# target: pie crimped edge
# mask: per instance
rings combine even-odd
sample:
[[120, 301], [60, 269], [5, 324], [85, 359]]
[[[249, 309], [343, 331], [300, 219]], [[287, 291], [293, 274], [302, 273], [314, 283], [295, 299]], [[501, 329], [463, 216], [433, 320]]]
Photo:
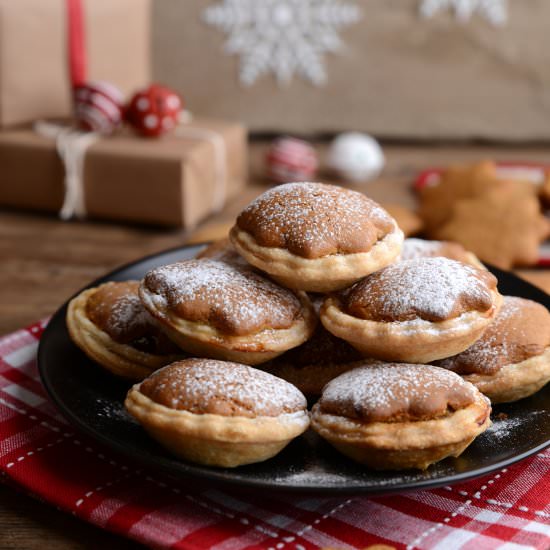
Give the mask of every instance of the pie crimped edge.
[[320, 315], [321, 321], [325, 328], [336, 336], [345, 340], [366, 356], [391, 361], [414, 363], [425, 363], [459, 354], [479, 339], [499, 311], [503, 298], [496, 289], [490, 291], [493, 305], [487, 312], [469, 311], [453, 319], [434, 322], [421, 319], [406, 321], [383, 322], [357, 318], [342, 311], [337, 297], [329, 296], [322, 305]]
[[142, 380], [159, 368], [181, 358], [181, 355], [155, 355], [136, 349], [129, 345], [118, 343], [108, 334], [95, 325], [86, 314], [86, 306], [89, 298], [104, 285], [100, 285], [83, 291], [69, 302], [66, 318], [67, 327], [72, 340], [87, 356], [115, 375], [132, 380]]
[[265, 329], [257, 333], [241, 336], [228, 335], [207, 324], [183, 319], [168, 309], [159, 296], [148, 289], [142, 284], [139, 291], [142, 302], [146, 308], [158, 321], [162, 323], [164, 332], [178, 345], [187, 352], [201, 356], [252, 365], [265, 362], [306, 341], [312, 334], [318, 322], [312, 305], [306, 294], [302, 292], [295, 293], [301, 302], [302, 319], [296, 320], [288, 329]]
[[550, 345], [543, 353], [529, 358], [520, 362], [505, 365], [492, 375], [476, 373], [461, 375], [464, 379], [473, 384], [495, 404], [516, 401], [534, 394], [550, 381]]
[[275, 417], [261, 416], [250, 418], [239, 416], [224, 416], [210, 413], [198, 414], [183, 410], [172, 409], [155, 402], [140, 392], [138, 383], [129, 390], [124, 406], [151, 436], [176, 455], [190, 461], [212, 466], [231, 467], [263, 461], [276, 455], [293, 439], [300, 435], [309, 427], [310, 421], [308, 412], [303, 410], [292, 413], [284, 413]]
[[453, 412], [443, 417], [429, 420], [402, 422], [366, 422], [343, 416], [321, 413], [319, 402], [312, 408], [312, 428], [338, 450], [352, 459], [375, 469], [388, 470], [414, 468], [425, 469], [430, 465], [449, 456], [459, 456], [474, 439], [491, 425], [490, 415], [491, 407], [488, 399], [477, 390], [475, 401], [466, 407]]
[[230, 232], [230, 239], [235, 248], [250, 264], [267, 273], [275, 280], [287, 288], [293, 288], [313, 292], [327, 292], [342, 289], [373, 272], [385, 267], [397, 259], [400, 253], [404, 237], [403, 233], [395, 223], [393, 230], [376, 242], [370, 250], [366, 252], [343, 254], [334, 254], [318, 258], [310, 259], [301, 257], [282, 248], [268, 247], [258, 245], [252, 236], [235, 225]]

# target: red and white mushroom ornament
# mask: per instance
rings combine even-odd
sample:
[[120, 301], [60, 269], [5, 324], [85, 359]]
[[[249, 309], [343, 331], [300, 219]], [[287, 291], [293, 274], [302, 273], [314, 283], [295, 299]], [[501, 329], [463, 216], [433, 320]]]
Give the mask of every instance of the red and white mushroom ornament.
[[148, 137], [157, 137], [174, 129], [178, 124], [183, 105], [182, 101], [178, 94], [169, 88], [158, 84], [153, 84], [148, 87], [135, 93], [127, 106], [125, 116], [127, 122], [139, 133]]

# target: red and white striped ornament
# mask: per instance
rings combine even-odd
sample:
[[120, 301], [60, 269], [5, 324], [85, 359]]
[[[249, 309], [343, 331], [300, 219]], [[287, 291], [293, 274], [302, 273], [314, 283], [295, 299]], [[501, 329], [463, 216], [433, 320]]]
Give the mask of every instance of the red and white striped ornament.
[[311, 180], [315, 175], [318, 168], [318, 158], [315, 149], [306, 141], [290, 137], [283, 137], [275, 140], [268, 151], [266, 157], [266, 165], [269, 178], [278, 183], [282, 183]]
[[126, 110], [126, 121], [139, 133], [148, 137], [156, 137], [161, 135], [174, 129], [178, 123], [183, 104], [181, 99], [176, 92], [167, 87], [156, 84], [153, 84], [147, 88], [139, 91], [133, 96]]
[[97, 132], [106, 135], [110, 134], [121, 124], [123, 116], [123, 94], [117, 87], [107, 82], [100, 81], [76, 85], [74, 89], [74, 112], [75, 118], [80, 127], [85, 130]]

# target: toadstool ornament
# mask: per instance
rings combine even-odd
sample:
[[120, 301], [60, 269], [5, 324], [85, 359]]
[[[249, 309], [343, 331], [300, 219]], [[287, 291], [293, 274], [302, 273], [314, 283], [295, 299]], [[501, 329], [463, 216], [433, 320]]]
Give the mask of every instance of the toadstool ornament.
[[107, 82], [101, 81], [78, 84], [74, 89], [74, 116], [79, 126], [84, 130], [97, 132], [106, 135], [113, 133], [116, 128], [121, 124], [123, 116], [123, 94], [117, 87]]
[[180, 114], [182, 110], [182, 101], [178, 94], [169, 88], [158, 84], [154, 84], [146, 88], [135, 93], [127, 107], [126, 112], [126, 121], [139, 133], [148, 137], [157, 137], [174, 129], [179, 121]]
[[333, 141], [330, 146], [328, 154], [328, 164], [338, 175], [347, 180], [354, 182], [364, 182], [375, 178], [379, 175], [383, 168], [385, 163], [385, 158], [382, 150], [378, 142], [369, 135], [355, 132], [349, 132], [338, 135]]
[[316, 172], [318, 167], [318, 161], [317, 154], [314, 148], [306, 141], [290, 137], [283, 137], [275, 140], [269, 149], [266, 156], [266, 165], [268, 177], [278, 183], [283, 183], [301, 181], [308, 181], [312, 179]]

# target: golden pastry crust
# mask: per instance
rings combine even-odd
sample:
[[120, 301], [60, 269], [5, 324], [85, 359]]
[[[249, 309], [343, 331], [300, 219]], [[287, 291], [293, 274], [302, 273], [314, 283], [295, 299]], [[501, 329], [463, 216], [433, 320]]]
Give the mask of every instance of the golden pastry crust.
[[326, 383], [354, 367], [356, 361], [361, 360], [361, 354], [345, 341], [335, 337], [320, 325], [319, 325], [311, 338], [303, 344], [260, 366], [261, 368], [291, 383], [308, 396], [319, 396]]
[[311, 292], [328, 292], [348, 287], [359, 279], [391, 263], [398, 257], [403, 239], [403, 234], [396, 224], [394, 230], [375, 244], [369, 252], [342, 255], [337, 254], [315, 259], [302, 258], [283, 249], [258, 246], [249, 234], [235, 227], [231, 230], [231, 239], [238, 252], [251, 264], [263, 271], [269, 273], [272, 278], [287, 288], [294, 288]]
[[478, 341], [472, 346], [460, 354], [440, 361], [438, 365], [456, 372], [475, 385], [495, 403], [514, 401], [528, 396], [537, 391], [550, 380], [550, 313], [542, 304], [517, 297], [505, 296], [503, 304], [496, 318]]
[[68, 330], [72, 340], [91, 359], [115, 375], [132, 380], [141, 380], [159, 368], [182, 357], [185, 353], [181, 352], [160, 355], [147, 352], [136, 348], [131, 345], [117, 342], [108, 333], [101, 329], [91, 320], [87, 311], [88, 300], [94, 296], [98, 291], [116, 283], [106, 283], [98, 287], [85, 290], [70, 301], [67, 312], [66, 321]]
[[303, 393], [307, 396], [314, 398], [321, 395], [323, 387], [329, 382], [340, 375], [356, 367], [355, 362], [326, 362], [322, 364], [312, 364], [300, 366], [287, 362], [275, 360], [258, 366], [259, 368], [285, 380], [297, 387]]
[[[158, 403], [143, 392], [140, 384], [135, 385], [128, 393], [125, 403], [126, 408], [142, 425], [149, 434], [176, 455], [190, 461], [211, 466], [231, 467], [263, 461], [277, 454], [293, 439], [305, 431], [310, 426], [305, 399], [296, 388], [273, 376], [242, 365], [211, 360], [192, 359], [171, 365], [161, 370], [159, 379], [166, 383], [173, 374], [179, 379], [177, 385], [185, 390], [187, 382], [193, 386], [186, 389], [191, 396], [197, 389], [201, 396], [200, 408], [212, 408], [220, 412], [192, 412], [184, 408], [189, 399], [178, 400], [176, 391], [173, 407]], [[253, 406], [256, 401], [261, 402], [259, 407]], [[288, 413], [277, 409], [291, 409]]]
[[[379, 364], [360, 368], [342, 375], [328, 384], [321, 399], [312, 409], [312, 428], [338, 450], [354, 460], [376, 469], [389, 470], [415, 468], [425, 469], [431, 464], [450, 456], [459, 456], [476, 437], [490, 426], [490, 402], [474, 387], [457, 377], [447, 377], [443, 369], [426, 366], [399, 364]], [[342, 411], [334, 410], [334, 397], [340, 395], [342, 402]], [[358, 397], [362, 401], [362, 410], [351, 402]], [[331, 398], [328, 408], [324, 401], [329, 393]], [[350, 408], [357, 413], [350, 416]], [[378, 414], [381, 408], [387, 414]], [[394, 370], [395, 376], [387, 375]], [[366, 385], [368, 394], [363, 395]], [[361, 382], [362, 375], [368, 376]]]
[[251, 270], [209, 259], [183, 261], [148, 273], [139, 289], [143, 304], [154, 317], [163, 324], [164, 331], [183, 349], [191, 354], [253, 365], [264, 362], [306, 341], [314, 331], [317, 320], [311, 304], [306, 294], [281, 288]]
[[[433, 258], [405, 261], [382, 270], [341, 294], [328, 297], [321, 308], [321, 322], [332, 334], [347, 341], [367, 357], [414, 363], [426, 363], [457, 354], [471, 346], [483, 334], [498, 312], [502, 299], [496, 288], [496, 279], [490, 274], [445, 258]], [[354, 313], [360, 312], [362, 317], [349, 313], [344, 302], [354, 298], [354, 291], [365, 307], [355, 307]], [[379, 314], [375, 319], [364, 318], [373, 311]], [[376, 293], [368, 294], [375, 286], [376, 281]], [[479, 274], [484, 274], [481, 280], [476, 279]]]
[[495, 404], [516, 401], [534, 394], [547, 384], [550, 380], [550, 346], [543, 353], [520, 362], [503, 366], [496, 373], [491, 375], [475, 374], [463, 375], [463, 378], [473, 384]]
[[471, 252], [465, 249], [461, 244], [449, 241], [441, 241], [427, 240], [415, 238], [408, 238], [404, 241], [400, 259], [403, 260], [409, 260], [425, 257], [444, 257], [468, 264], [480, 269], [486, 269], [479, 259]]
[[379, 422], [366, 425], [360, 422], [329, 415], [321, 415], [316, 404], [312, 411], [312, 425], [315, 431], [345, 455], [372, 468], [382, 470], [396, 470], [413, 468], [426, 469], [432, 464], [450, 456], [457, 457], [468, 447], [477, 436], [485, 431], [491, 424], [486, 402], [480, 399], [475, 403], [444, 418], [410, 423], [398, 422], [390, 424]]
[[285, 184], [263, 194], [241, 213], [230, 233], [230, 239], [237, 251], [251, 264], [264, 271], [286, 287], [315, 292], [326, 292], [343, 288], [394, 261], [399, 254], [403, 240], [403, 234], [393, 219], [378, 205], [360, 193], [333, 186], [314, 183]]
[[228, 237], [213, 242], [200, 252], [197, 256], [198, 259], [207, 258], [220, 261], [231, 264], [235, 264], [242, 267], [248, 266], [248, 264], [244, 258], [238, 254], [232, 245]]

